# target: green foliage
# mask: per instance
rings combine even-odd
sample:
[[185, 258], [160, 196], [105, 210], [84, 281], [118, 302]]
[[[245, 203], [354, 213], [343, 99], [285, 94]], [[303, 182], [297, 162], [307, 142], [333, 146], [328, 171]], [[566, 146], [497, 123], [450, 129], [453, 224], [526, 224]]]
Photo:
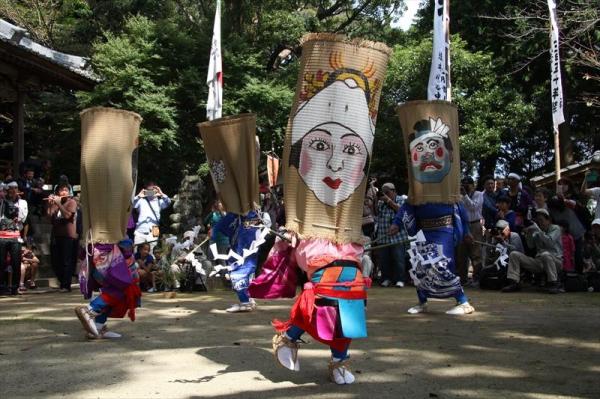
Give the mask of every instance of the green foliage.
[[[0, 0], [0, 15], [31, 30], [33, 37], [62, 51], [90, 56], [95, 70], [103, 79], [92, 92], [75, 94], [64, 91], [31, 95], [27, 107], [27, 151], [51, 158], [58, 173], [65, 172], [76, 182], [78, 172], [79, 124], [78, 112], [84, 107], [102, 105], [129, 109], [142, 115], [140, 167], [141, 178], [153, 178], [170, 194], [176, 189], [184, 169], [195, 170], [208, 179], [203, 149], [198, 143], [197, 123], [204, 121], [207, 94], [206, 79], [215, 1], [177, 0], [57, 1]], [[406, 175], [404, 149], [395, 110], [398, 103], [425, 98], [431, 54], [432, 2], [421, 13], [421, 20], [407, 34], [391, 27], [391, 23], [406, 6], [403, 0], [318, 0], [299, 1], [267, 0], [258, 2], [222, 0], [222, 34], [224, 81], [224, 116], [244, 112], [257, 113], [258, 134], [264, 149], [273, 146], [280, 155], [299, 69], [299, 41], [304, 33], [329, 31], [386, 42], [393, 49], [379, 109], [371, 172], [402, 183]], [[530, 174], [551, 164], [552, 149], [549, 98], [548, 41], [545, 2], [530, 2], [482, 0], [477, 2], [451, 2], [452, 62], [452, 92], [454, 102], [459, 106], [461, 151], [465, 172], [477, 167], [481, 175], [499, 168], [516, 168]], [[585, 43], [597, 43], [600, 35], [596, 22], [582, 26], [581, 21], [597, 21], [598, 10], [588, 0], [569, 0], [568, 7], [559, 1], [559, 21], [570, 41], [562, 48], [563, 70], [570, 134], [577, 139], [576, 154], [581, 157], [600, 144], [596, 108], [585, 103], [597, 101], [598, 67], [585, 62]], [[536, 18], [508, 18], [522, 12], [535, 14]], [[283, 51], [290, 52], [284, 63], [278, 56]]]
[[[468, 172], [484, 159], [496, 157], [504, 141], [525, 134], [533, 118], [534, 107], [526, 103], [518, 92], [512, 88], [506, 79], [499, 79], [493, 70], [491, 53], [472, 52], [467, 49], [467, 43], [455, 34], [452, 38], [452, 98], [459, 108], [461, 155], [464, 169]], [[397, 176], [405, 176], [404, 148], [397, 144], [401, 136], [394, 110], [396, 104], [408, 101], [425, 99], [432, 49], [431, 37], [426, 37], [419, 40], [411, 40], [405, 45], [395, 46], [389, 63], [380, 110], [374, 149], [375, 157], [372, 169], [373, 173], [386, 174], [393, 170], [398, 182], [403, 183]], [[394, 152], [390, 151], [392, 145]]]
[[140, 114], [144, 120], [140, 132], [141, 142], [159, 151], [164, 145], [171, 149], [176, 148], [177, 112], [173, 98], [174, 86], [165, 75], [169, 71], [164, 67], [157, 35], [157, 24], [144, 17], [136, 16], [127, 21], [124, 32], [118, 36], [107, 31], [105, 42], [95, 42], [92, 61], [96, 72], [103, 77], [103, 81], [91, 92], [82, 92], [79, 96], [83, 107], [102, 105], [131, 110]]

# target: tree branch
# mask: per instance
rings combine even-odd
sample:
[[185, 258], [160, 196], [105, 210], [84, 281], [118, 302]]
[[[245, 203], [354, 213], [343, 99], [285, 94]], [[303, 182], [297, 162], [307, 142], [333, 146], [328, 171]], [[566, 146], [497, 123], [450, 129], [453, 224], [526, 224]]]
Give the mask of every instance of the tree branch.
[[366, 0], [362, 5], [354, 10], [353, 14], [336, 29], [335, 28], [334, 32], [338, 32], [342, 31], [359, 17], [362, 12], [372, 1], [373, 0]]

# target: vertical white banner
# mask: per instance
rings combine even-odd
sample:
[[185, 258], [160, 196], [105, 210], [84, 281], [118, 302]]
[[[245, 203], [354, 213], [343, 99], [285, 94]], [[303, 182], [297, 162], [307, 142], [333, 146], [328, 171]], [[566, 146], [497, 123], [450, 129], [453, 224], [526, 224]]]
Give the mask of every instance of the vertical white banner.
[[450, 90], [451, 86], [450, 81], [450, 63], [449, 22], [449, 0], [434, 0], [434, 22], [433, 43], [432, 60], [428, 85], [427, 100], [442, 100], [451, 101], [451, 97]]
[[221, 23], [220, 19], [221, 15], [221, 4], [220, 0], [217, 0], [217, 5], [215, 15], [209, 65], [206, 83], [209, 87], [209, 91], [206, 108], [208, 121], [222, 117], [222, 97], [223, 91], [221, 45]]
[[547, 0], [549, 10], [551, 26], [550, 37], [550, 49], [551, 71], [551, 99], [553, 123], [555, 133], [558, 133], [558, 126], [565, 121], [563, 111], [563, 98], [559, 48], [559, 33], [556, 15], [556, 4], [554, 0]]

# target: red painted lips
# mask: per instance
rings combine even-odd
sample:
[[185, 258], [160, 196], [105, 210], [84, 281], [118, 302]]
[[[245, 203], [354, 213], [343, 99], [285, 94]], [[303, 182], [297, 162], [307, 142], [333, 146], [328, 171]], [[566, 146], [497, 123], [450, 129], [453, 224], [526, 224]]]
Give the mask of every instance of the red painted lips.
[[325, 177], [322, 181], [326, 184], [331, 188], [335, 190], [336, 189], [338, 189], [342, 182], [341, 178], [340, 180], [339, 178], [334, 180], [329, 177]]

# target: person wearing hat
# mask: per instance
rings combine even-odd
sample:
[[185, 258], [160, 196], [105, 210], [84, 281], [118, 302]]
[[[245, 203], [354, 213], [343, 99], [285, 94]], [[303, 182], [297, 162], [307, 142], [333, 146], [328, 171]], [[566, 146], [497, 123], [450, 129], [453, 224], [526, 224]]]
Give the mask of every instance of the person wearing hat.
[[498, 290], [503, 288], [506, 284], [506, 278], [510, 253], [517, 251], [523, 253], [524, 249], [520, 236], [516, 233], [510, 231], [510, 227], [508, 222], [504, 220], [498, 220], [491, 228], [487, 230], [490, 245], [485, 246], [486, 256], [486, 261], [480, 273], [480, 288], [487, 289]]
[[457, 256], [457, 273], [461, 279], [462, 284], [467, 281], [468, 273], [468, 262], [470, 259], [473, 269], [473, 283], [476, 285], [479, 279], [479, 273], [482, 267], [482, 250], [481, 246], [478, 242], [483, 242], [482, 210], [484, 197], [483, 192], [475, 190], [475, 183], [473, 177], [467, 176], [462, 181], [461, 192], [462, 196], [461, 200], [468, 218], [469, 228], [470, 233], [459, 245]]
[[13, 181], [6, 185], [7, 191], [6, 197], [0, 200], [0, 281], [4, 282], [7, 269], [6, 261], [7, 257], [7, 253], [10, 253], [11, 259], [12, 280], [9, 284], [8, 294], [13, 295], [20, 293], [19, 286], [21, 267], [21, 251], [22, 243], [21, 232], [23, 229], [23, 223], [27, 216], [28, 210], [26, 201], [19, 198], [17, 181]]
[[505, 220], [498, 220], [495, 225], [491, 232], [495, 242], [502, 245], [506, 245], [509, 254], [514, 251], [524, 253], [524, 249], [522, 241], [520, 236], [516, 233], [511, 231], [509, 223]]
[[513, 292], [520, 290], [520, 280], [521, 268], [536, 273], [545, 273], [547, 278], [547, 289], [548, 293], [555, 294], [560, 292], [560, 285], [558, 279], [558, 273], [562, 266], [562, 260], [563, 254], [561, 232], [560, 227], [552, 223], [550, 215], [546, 209], [541, 208], [536, 210], [535, 217], [536, 222], [524, 229], [525, 236], [527, 241], [528, 247], [537, 249], [535, 257], [526, 256], [523, 252], [515, 251], [510, 253], [507, 274], [508, 282], [501, 292]]
[[376, 211], [377, 232], [376, 239], [377, 245], [396, 244], [378, 249], [376, 252], [377, 258], [382, 275], [381, 286], [387, 287], [393, 284], [399, 288], [404, 287], [405, 275], [405, 256], [406, 250], [402, 242], [408, 239], [406, 231], [402, 226], [396, 234], [388, 234], [388, 231], [397, 212], [400, 208], [404, 201], [402, 197], [397, 194], [394, 184], [389, 182], [382, 185], [381, 192], [382, 194], [378, 201]]
[[529, 210], [532, 205], [532, 201], [531, 197], [526, 190], [523, 189], [521, 182], [521, 176], [515, 173], [510, 173], [507, 177], [508, 188], [506, 192], [511, 201], [509, 208], [515, 212], [515, 226], [513, 231], [520, 233], [524, 226], [524, 222], [528, 215]]

